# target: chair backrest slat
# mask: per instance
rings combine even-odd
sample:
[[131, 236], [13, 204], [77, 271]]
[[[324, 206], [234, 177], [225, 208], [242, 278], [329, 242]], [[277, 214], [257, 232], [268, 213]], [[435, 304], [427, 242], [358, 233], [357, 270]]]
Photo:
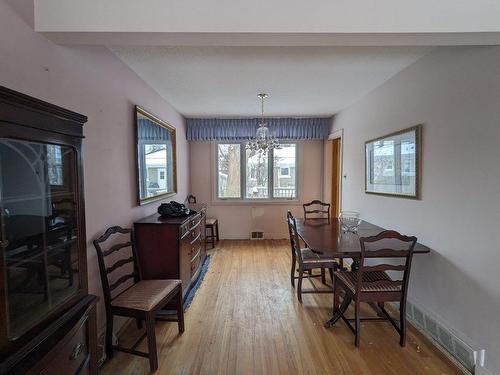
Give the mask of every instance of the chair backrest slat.
[[400, 265], [382, 264], [377, 264], [379, 265], [369, 266], [364, 265], [364, 270], [367, 271], [403, 271], [406, 269], [405, 265]]
[[106, 273], [109, 274], [116, 270], [117, 269], [129, 263], [134, 262], [135, 259], [133, 257], [129, 257], [129, 258], [122, 259], [118, 261], [111, 266], [106, 269]]
[[[319, 200], [314, 200], [310, 202], [303, 204], [304, 217], [304, 221], [308, 219], [308, 215], [313, 214], [327, 214], [328, 222], [330, 221], [330, 206], [332, 206], [328, 203], [325, 203]], [[312, 206], [315, 206], [310, 209], [308, 208]]]
[[402, 249], [400, 250], [390, 249], [384, 248], [386, 249], [373, 250], [367, 251], [365, 254], [366, 258], [398, 258], [407, 257], [409, 254], [409, 250]]
[[[375, 236], [360, 238], [361, 251], [360, 266], [358, 270], [357, 283], [356, 289], [358, 292], [364, 289], [369, 290], [381, 285], [386, 285], [401, 286], [401, 292], [406, 295], [408, 287], [408, 283], [413, 253], [417, 238], [413, 236], [405, 236], [395, 231], [382, 231]], [[403, 273], [402, 280], [387, 280], [387, 276], [382, 280], [372, 277], [370, 273], [378, 271], [393, 271]], [[378, 258], [389, 258], [400, 259], [401, 264], [389, 264], [385, 263], [379, 264], [371, 264]], [[397, 243], [393, 248], [389, 247], [388, 242]], [[370, 259], [370, 265], [365, 264], [366, 259]], [[373, 248], [368, 251], [367, 247]], [[407, 248], [400, 249], [405, 246]]]
[[99, 243], [103, 243], [112, 235], [117, 233], [126, 234], [131, 233], [132, 230], [128, 228], [123, 228], [119, 226], [114, 226], [109, 228], [108, 228], [102, 236], [101, 236], [96, 240], [93, 242], [97, 241]]
[[[110, 307], [111, 302], [117, 295], [112, 296], [111, 292], [129, 280], [133, 279], [133, 283], [131, 283], [122, 290], [118, 292], [119, 294], [130, 287], [141, 279], [140, 271], [137, 260], [137, 254], [135, 249], [133, 232], [132, 229], [114, 226], [107, 229], [103, 235], [93, 241], [97, 254], [105, 304]], [[128, 264], [132, 264], [133, 272], [120, 276], [115, 282], [111, 276], [113, 272], [118, 270]], [[110, 255], [123, 250], [129, 248], [130, 252], [126, 257], [122, 257], [116, 261], [111, 265], [107, 265], [106, 258], [113, 258], [118, 256], [109, 257]], [[108, 240], [111, 242], [111, 236], [115, 240], [113, 235], [128, 235], [128, 240], [120, 243], [114, 243], [105, 250], [102, 248]]]
[[114, 245], [110, 247], [107, 251], [103, 251], [102, 254], [105, 257], [110, 255], [116, 251], [126, 247], [131, 247], [132, 245], [132, 244], [129, 240], [129, 242]]

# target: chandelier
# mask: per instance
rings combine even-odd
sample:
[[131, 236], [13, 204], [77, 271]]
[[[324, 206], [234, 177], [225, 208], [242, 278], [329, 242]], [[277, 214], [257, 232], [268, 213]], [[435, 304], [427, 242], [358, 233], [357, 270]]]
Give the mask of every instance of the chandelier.
[[264, 99], [268, 97], [268, 94], [264, 93], [257, 94], [261, 101], [261, 120], [257, 129], [255, 137], [247, 142], [246, 149], [253, 151], [257, 151], [260, 153], [264, 153], [271, 149], [280, 148], [278, 140], [270, 134], [269, 130], [265, 121], [264, 120]]

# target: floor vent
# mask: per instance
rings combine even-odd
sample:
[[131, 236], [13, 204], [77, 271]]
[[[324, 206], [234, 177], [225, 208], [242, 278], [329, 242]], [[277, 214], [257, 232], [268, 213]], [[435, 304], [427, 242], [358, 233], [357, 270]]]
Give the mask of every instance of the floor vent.
[[260, 231], [254, 231], [250, 233], [250, 239], [253, 240], [260, 240], [264, 239], [264, 232]]
[[427, 313], [408, 301], [407, 304], [407, 318], [413, 325], [446, 353], [462, 366], [469, 373], [474, 373], [475, 366], [484, 366], [484, 350], [475, 350], [458, 337], [451, 331]]

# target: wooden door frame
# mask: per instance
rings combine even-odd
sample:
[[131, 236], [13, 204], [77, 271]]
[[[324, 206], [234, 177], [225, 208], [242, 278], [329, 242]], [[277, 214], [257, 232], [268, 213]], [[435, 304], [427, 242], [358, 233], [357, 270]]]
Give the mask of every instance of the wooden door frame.
[[[329, 134], [328, 141], [330, 141], [338, 139], [340, 143], [339, 157], [338, 166], [338, 201], [337, 205], [338, 209], [338, 213], [332, 211], [332, 217], [336, 217], [342, 210], [342, 190], [343, 186], [342, 182], [345, 177], [343, 174], [343, 129], [339, 129]], [[332, 170], [333, 168], [333, 156], [332, 158]]]

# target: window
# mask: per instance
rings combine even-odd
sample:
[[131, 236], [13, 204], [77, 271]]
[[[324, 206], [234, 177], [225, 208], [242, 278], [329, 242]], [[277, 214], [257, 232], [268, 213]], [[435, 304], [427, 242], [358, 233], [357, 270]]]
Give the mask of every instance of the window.
[[247, 174], [246, 183], [246, 199], [254, 199], [256, 198], [265, 199], [269, 198], [269, 162], [268, 153], [261, 153], [254, 151], [246, 150], [246, 170]]
[[217, 186], [218, 198], [228, 199], [229, 198], [240, 198], [241, 196], [241, 150], [242, 149], [240, 144], [217, 144]]
[[63, 175], [62, 154], [60, 145], [48, 144], [47, 147], [47, 154], [48, 174], [49, 184], [52, 185], [63, 186]]
[[217, 198], [222, 199], [262, 200], [279, 199], [292, 199], [297, 197], [297, 175], [296, 171], [297, 151], [297, 143], [281, 144], [280, 148], [264, 153], [246, 150], [246, 143], [219, 143], [216, 147]]
[[278, 171], [273, 190], [273, 197], [278, 198], [295, 198], [296, 196], [296, 144], [284, 144], [280, 149], [274, 150], [273, 166], [275, 171]]
[[288, 167], [283, 167], [279, 168], [280, 177], [290, 177], [290, 168]]

